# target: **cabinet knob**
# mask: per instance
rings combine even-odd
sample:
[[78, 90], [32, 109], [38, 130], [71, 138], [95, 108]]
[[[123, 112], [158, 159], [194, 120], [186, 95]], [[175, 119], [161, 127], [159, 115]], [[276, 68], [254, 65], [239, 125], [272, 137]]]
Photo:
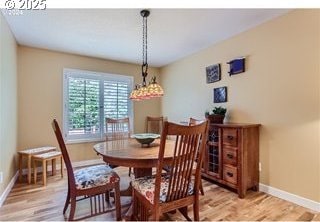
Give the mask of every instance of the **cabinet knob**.
[[229, 135], [226, 137], [230, 140], [233, 140], [234, 137], [230, 135]]
[[233, 159], [233, 155], [229, 153], [228, 152], [227, 156], [229, 159]]
[[233, 177], [233, 173], [229, 172], [227, 172], [227, 174], [229, 177]]

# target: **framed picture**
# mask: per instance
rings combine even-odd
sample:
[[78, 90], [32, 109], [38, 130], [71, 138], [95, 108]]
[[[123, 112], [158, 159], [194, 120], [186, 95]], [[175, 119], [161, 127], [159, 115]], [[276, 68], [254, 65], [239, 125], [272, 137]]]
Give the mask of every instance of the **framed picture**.
[[232, 60], [226, 64], [229, 64], [230, 68], [229, 72], [227, 72], [231, 75], [230, 76], [235, 74], [239, 74], [240, 73], [245, 72], [245, 58], [240, 58]]
[[214, 98], [214, 103], [220, 103], [227, 102], [227, 87], [221, 87], [217, 88], [214, 88], [213, 92], [214, 96], [213, 94]]
[[216, 64], [206, 67], [206, 81], [207, 83], [211, 83], [221, 80], [221, 75], [220, 64]]

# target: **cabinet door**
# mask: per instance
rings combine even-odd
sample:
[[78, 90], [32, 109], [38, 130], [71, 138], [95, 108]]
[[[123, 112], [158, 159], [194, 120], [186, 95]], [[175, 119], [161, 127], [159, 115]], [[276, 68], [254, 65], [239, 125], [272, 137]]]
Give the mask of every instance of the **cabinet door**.
[[219, 151], [219, 147], [217, 146], [212, 146], [208, 145], [207, 150], [208, 153], [207, 154], [207, 173], [212, 176], [219, 178], [220, 178], [220, 170]]
[[206, 158], [206, 172], [207, 174], [216, 178], [221, 178], [221, 171], [222, 173], [221, 164], [221, 129], [219, 128], [210, 126], [209, 131], [207, 147]]

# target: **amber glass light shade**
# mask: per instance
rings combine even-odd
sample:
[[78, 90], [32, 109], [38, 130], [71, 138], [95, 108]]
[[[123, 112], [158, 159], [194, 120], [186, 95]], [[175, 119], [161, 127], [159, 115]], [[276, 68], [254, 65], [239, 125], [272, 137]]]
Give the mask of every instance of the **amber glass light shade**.
[[158, 97], [160, 97], [164, 95], [164, 92], [162, 88], [156, 81], [156, 77], [153, 77], [151, 81], [152, 81], [148, 86], [148, 91], [149, 97], [153, 98]]
[[134, 100], [132, 101], [137, 101], [141, 100], [138, 98], [138, 94], [139, 90], [137, 85], [136, 84], [135, 88], [131, 93], [129, 97], [129, 99]]
[[140, 100], [148, 99], [150, 98], [148, 92], [148, 88], [146, 86], [142, 86], [138, 89], [137, 98]]

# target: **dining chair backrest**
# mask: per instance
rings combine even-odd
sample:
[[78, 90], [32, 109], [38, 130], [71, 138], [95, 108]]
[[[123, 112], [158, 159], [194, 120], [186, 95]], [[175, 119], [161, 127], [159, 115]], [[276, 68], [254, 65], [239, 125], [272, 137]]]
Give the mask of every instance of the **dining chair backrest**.
[[146, 119], [146, 124], [145, 131], [146, 133], [150, 133], [161, 134], [163, 129], [163, 125], [165, 118], [161, 116], [159, 117], [155, 117], [147, 116]]
[[114, 140], [118, 140], [125, 139], [130, 137], [130, 122], [129, 118], [114, 119], [110, 118], [106, 118], [106, 140], [109, 141]]
[[52, 123], [52, 127], [56, 136], [56, 138], [59, 144], [60, 149], [62, 153], [63, 159], [67, 169], [68, 178], [68, 182], [70, 185], [71, 186], [75, 186], [75, 181], [74, 176], [73, 169], [68, 152], [63, 138], [62, 135], [58, 122], [57, 122], [55, 118]]
[[[201, 120], [190, 117], [189, 122], [189, 126], [194, 126], [202, 123], [206, 121], [207, 120]], [[204, 191], [203, 187], [202, 182], [200, 179], [199, 189], [201, 194], [204, 195]], [[198, 151], [196, 158], [196, 160], [194, 161], [198, 162], [199, 160], [199, 153]], [[193, 170], [193, 174], [195, 174], [195, 170]], [[207, 127], [207, 130], [209, 130], [209, 127]], [[203, 156], [205, 153], [206, 152], [203, 152]]]
[[[158, 205], [159, 200], [161, 179], [163, 164], [163, 160], [166, 147], [166, 142], [167, 136], [176, 136], [174, 148], [173, 158], [169, 165], [170, 169], [169, 176], [169, 182], [166, 202], [170, 202], [176, 200], [184, 198], [189, 195], [190, 195], [189, 190], [193, 180], [194, 184], [193, 190], [197, 193], [199, 189], [200, 177], [200, 171], [201, 163], [206, 144], [202, 141], [206, 141], [208, 122], [206, 121], [200, 124], [193, 126], [177, 125], [179, 124], [172, 123], [165, 121], [164, 124], [164, 128], [161, 137], [157, 170], [155, 185], [154, 203]], [[193, 166], [195, 159], [198, 158], [198, 153], [200, 153], [199, 158], [200, 158], [197, 164], [195, 176], [192, 176]]]

